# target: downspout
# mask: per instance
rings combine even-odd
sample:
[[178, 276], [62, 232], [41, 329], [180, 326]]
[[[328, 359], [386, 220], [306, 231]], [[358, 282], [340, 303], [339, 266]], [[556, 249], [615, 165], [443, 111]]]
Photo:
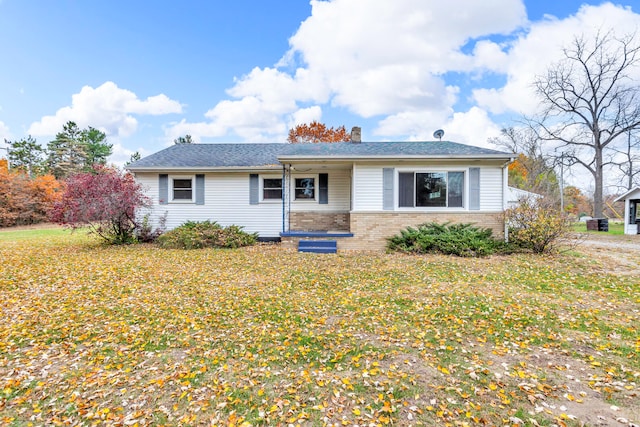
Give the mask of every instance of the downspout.
[[288, 230], [290, 233], [291, 229], [291, 218], [290, 220], [291, 214], [291, 164], [289, 164], [288, 171], [288, 213], [287, 217], [288, 223]]
[[284, 233], [286, 232], [285, 227], [285, 218], [286, 214], [285, 209], [285, 194], [286, 172], [286, 167], [283, 163], [282, 174], [282, 187], [281, 191], [282, 205], [282, 232]]
[[505, 242], [509, 243], [509, 231], [505, 213], [507, 206], [508, 201], [506, 200], [507, 196], [508, 182], [508, 165], [513, 162], [514, 158], [512, 158], [502, 166], [502, 170], [503, 174], [502, 197], [502, 206], [503, 206], [502, 210], [503, 214], [504, 230], [504, 236]]

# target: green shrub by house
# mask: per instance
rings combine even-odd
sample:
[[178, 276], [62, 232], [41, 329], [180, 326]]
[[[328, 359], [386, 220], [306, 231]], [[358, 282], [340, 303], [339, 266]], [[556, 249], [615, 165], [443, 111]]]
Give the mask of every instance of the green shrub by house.
[[490, 255], [499, 250], [502, 251], [506, 250], [506, 246], [503, 242], [495, 240], [492, 236], [492, 230], [488, 228], [481, 228], [475, 227], [470, 224], [452, 224], [448, 223], [442, 224], [432, 222], [419, 225], [417, 228], [409, 227], [403, 230], [399, 234], [389, 238], [387, 246], [388, 250], [410, 253], [434, 253], [451, 254], [466, 257], [477, 257]]
[[158, 245], [164, 248], [193, 249], [210, 247], [217, 248], [235, 248], [252, 245], [256, 243], [258, 238], [257, 233], [248, 233], [242, 230], [242, 227], [234, 225], [223, 227], [215, 222], [207, 221], [198, 222], [194, 221], [188, 221], [182, 225], [159, 236], [157, 240]]

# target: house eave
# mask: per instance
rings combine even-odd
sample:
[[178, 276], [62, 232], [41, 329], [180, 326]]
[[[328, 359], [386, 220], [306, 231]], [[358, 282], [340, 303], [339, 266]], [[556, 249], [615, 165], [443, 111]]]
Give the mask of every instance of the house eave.
[[161, 167], [157, 166], [149, 167], [144, 167], [124, 168], [134, 173], [143, 173], [147, 172], [152, 173], [156, 172], [167, 173], [183, 173], [190, 172], [188, 173], [205, 172], [244, 172], [267, 171], [278, 171], [282, 169], [282, 164], [277, 164], [275, 165], [249, 166], [228, 166], [224, 167], [216, 166], [218, 167], [196, 166], [181, 166], [179, 167], [175, 166]]
[[369, 155], [363, 156], [354, 155], [348, 156], [329, 156], [325, 157], [314, 155], [305, 155], [303, 156], [279, 156], [278, 159], [281, 163], [286, 163], [300, 161], [306, 161], [329, 162], [333, 161], [338, 162], [369, 161], [375, 162], [392, 160], [390, 161], [438, 161], [461, 160], [487, 160], [512, 161], [516, 158], [512, 155], [395, 155], [373, 156]]
[[280, 170], [283, 164], [300, 162], [311, 163], [342, 163], [365, 162], [382, 162], [389, 161], [393, 162], [416, 161], [444, 162], [451, 161], [504, 161], [508, 163], [515, 159], [515, 155], [506, 155], [488, 154], [482, 155], [474, 154], [449, 155], [445, 154], [439, 155], [412, 155], [400, 154], [398, 155], [378, 155], [321, 156], [315, 155], [310, 155], [280, 156], [276, 159], [281, 163], [268, 165], [242, 166], [158, 166], [136, 166], [125, 168], [129, 171], [135, 173], [151, 173], [220, 172], [242, 172], [273, 171]]
[[617, 198], [614, 201], [614, 202], [623, 201], [635, 192], [640, 192], [640, 187], [635, 187], [621, 195]]

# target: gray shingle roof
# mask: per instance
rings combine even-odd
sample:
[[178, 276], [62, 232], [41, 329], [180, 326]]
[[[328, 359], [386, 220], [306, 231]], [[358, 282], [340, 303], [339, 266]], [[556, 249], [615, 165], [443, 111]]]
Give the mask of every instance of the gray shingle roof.
[[242, 167], [255, 167], [271, 165], [279, 165], [277, 156], [285, 150], [288, 144], [269, 144], [235, 143], [233, 144], [177, 144], [143, 158], [129, 165], [130, 170], [153, 168], [189, 168]]
[[412, 157], [471, 157], [475, 156], [482, 157], [505, 155], [507, 158], [513, 155], [494, 150], [446, 141], [405, 141], [401, 142], [375, 142], [320, 144], [292, 144], [290, 150], [280, 156], [287, 158], [314, 156], [332, 158], [330, 157], [379, 158]]
[[510, 159], [514, 154], [446, 141], [418, 141], [414, 142], [377, 142], [317, 144], [297, 144], [275, 143], [259, 144], [251, 143], [215, 144], [181, 144], [171, 146], [131, 164], [127, 168], [133, 171], [151, 169], [182, 169], [243, 168], [276, 167], [280, 165], [279, 159], [285, 160], [308, 159], [327, 160], [366, 159], [407, 158], [477, 158]]

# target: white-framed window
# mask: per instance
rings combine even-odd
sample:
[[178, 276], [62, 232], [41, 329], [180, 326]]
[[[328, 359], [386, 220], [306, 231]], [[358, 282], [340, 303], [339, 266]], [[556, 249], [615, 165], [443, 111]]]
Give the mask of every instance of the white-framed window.
[[195, 190], [194, 185], [194, 176], [171, 176], [170, 180], [171, 202], [193, 202]]
[[282, 200], [282, 182], [283, 182], [281, 177], [262, 177], [262, 200], [266, 201], [273, 200]]
[[306, 177], [294, 177], [294, 200], [300, 201], [309, 200], [316, 200], [316, 177], [304, 176]]
[[420, 208], [463, 208], [465, 196], [465, 171], [427, 171], [418, 170], [416, 171], [400, 171], [398, 175], [398, 207], [403, 208], [413, 207]]

